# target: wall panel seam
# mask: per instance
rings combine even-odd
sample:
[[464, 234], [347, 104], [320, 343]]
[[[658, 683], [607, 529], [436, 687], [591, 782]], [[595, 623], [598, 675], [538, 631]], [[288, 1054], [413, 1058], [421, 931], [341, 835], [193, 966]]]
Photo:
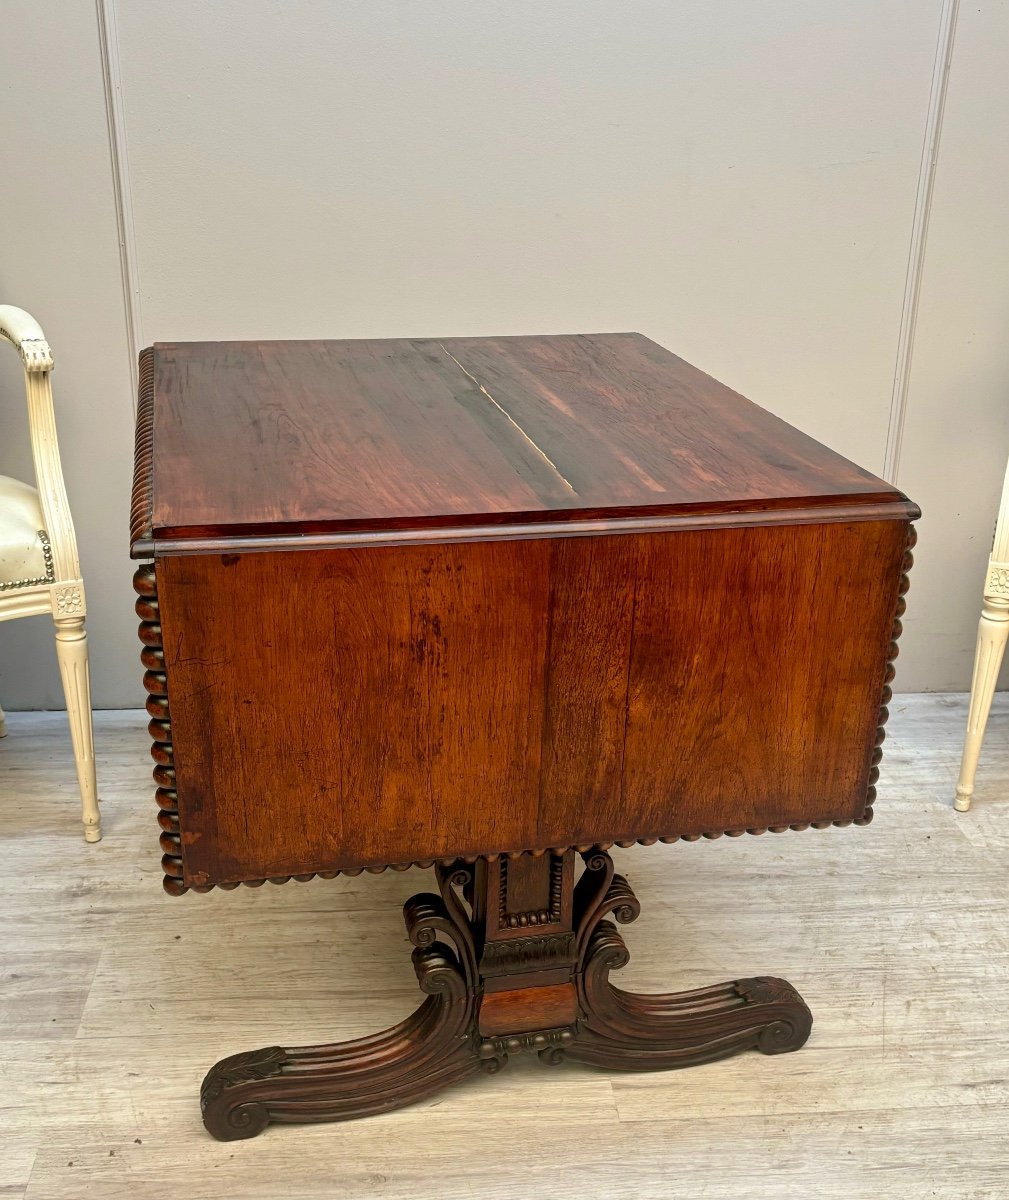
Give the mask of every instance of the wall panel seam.
[[883, 478], [896, 486], [907, 416], [916, 327], [930, 216], [941, 134], [960, 0], [943, 0], [922, 149], [908, 258], [883, 470]]
[[108, 134], [124, 303], [124, 311], [134, 407], [136, 403], [138, 383], [138, 356], [140, 348], [144, 344], [131, 181], [130, 173], [115, 0], [95, 0], [101, 64], [105, 96]]

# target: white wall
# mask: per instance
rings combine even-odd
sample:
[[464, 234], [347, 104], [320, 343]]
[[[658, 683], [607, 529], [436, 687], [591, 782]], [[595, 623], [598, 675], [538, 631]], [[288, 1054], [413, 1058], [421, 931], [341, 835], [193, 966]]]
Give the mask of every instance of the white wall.
[[[878, 473], [883, 470], [915, 201], [942, 7], [938, 0], [696, 2], [583, 0], [286, 2], [107, 1], [123, 84], [118, 118], [129, 161], [124, 180], [140, 341], [197, 338], [441, 335], [637, 328]], [[82, 0], [4, 1], [6, 73], [3, 225], [15, 224], [0, 266], [0, 292], [39, 315], [59, 355], [60, 427], [89, 586], [98, 705], [139, 704], [140, 690], [126, 551], [130, 427], [129, 363], [96, 15]], [[898, 480], [926, 508], [898, 679], [903, 689], [967, 687], [984, 553], [1009, 436], [1003, 401], [1009, 354], [1002, 349], [1009, 250], [997, 209], [1009, 171], [1009, 119], [1001, 69], [1009, 49], [1007, 2], [962, 8], [947, 110]], [[58, 697], [55, 668], [41, 651], [49, 631], [0, 626], [0, 693], [9, 708], [51, 705]], [[21, 415], [13, 354], [0, 377], [0, 437]], [[0, 470], [23, 464], [4, 444]]]

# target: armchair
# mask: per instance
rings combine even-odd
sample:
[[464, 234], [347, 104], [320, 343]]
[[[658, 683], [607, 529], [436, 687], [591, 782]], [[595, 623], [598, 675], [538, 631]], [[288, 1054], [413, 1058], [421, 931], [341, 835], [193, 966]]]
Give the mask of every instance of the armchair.
[[[76, 539], [63, 478], [56, 431], [50, 376], [53, 365], [51, 350], [39, 325], [27, 312], [12, 306], [0, 305], [0, 335], [15, 346], [24, 366], [31, 444], [37, 488], [7, 476], [0, 476], [0, 621], [49, 613], [54, 621], [57, 656], [62, 680], [82, 802], [82, 816], [86, 841], [95, 842], [101, 838], [94, 755], [87, 642], [84, 626], [86, 611], [84, 585], [81, 579]], [[7, 731], [0, 709], [0, 737]]]

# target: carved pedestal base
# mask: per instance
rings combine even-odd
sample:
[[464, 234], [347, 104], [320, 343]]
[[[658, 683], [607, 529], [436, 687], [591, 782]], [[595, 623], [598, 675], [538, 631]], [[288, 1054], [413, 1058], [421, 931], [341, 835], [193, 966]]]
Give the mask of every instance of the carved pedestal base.
[[574, 886], [574, 855], [570, 853], [508, 858], [437, 868], [439, 894], [421, 893], [406, 903], [404, 912], [419, 984], [426, 998], [413, 1015], [384, 1033], [344, 1043], [292, 1049], [273, 1047], [227, 1057], [210, 1070], [200, 1091], [204, 1122], [214, 1137], [225, 1140], [255, 1136], [272, 1122], [310, 1122], [349, 1119], [394, 1109], [433, 1094], [476, 1071], [498, 1072], [512, 1053], [535, 1052], [544, 1063], [557, 1064], [567, 1059], [623, 1070], [677, 1067], [715, 1060], [752, 1047], [770, 1054], [799, 1049], [809, 1036], [812, 1015], [796, 991], [785, 981], [764, 976], [679, 994], [638, 996], [611, 985], [608, 973], [628, 963], [628, 952], [614, 922], [632, 922], [640, 912], [638, 901], [606, 852], [586, 853], [583, 872]]

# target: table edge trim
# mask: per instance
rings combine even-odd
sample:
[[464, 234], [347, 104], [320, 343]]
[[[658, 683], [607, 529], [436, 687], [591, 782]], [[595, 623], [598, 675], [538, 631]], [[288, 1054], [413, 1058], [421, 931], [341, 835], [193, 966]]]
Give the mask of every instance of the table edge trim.
[[752, 527], [769, 525], [824, 524], [893, 520], [916, 521], [921, 511], [911, 500], [896, 496], [892, 501], [830, 505], [788, 510], [774, 509], [641, 517], [594, 519], [560, 523], [539, 521], [510, 524], [463, 525], [415, 529], [374, 529], [294, 534], [235, 535], [200, 537], [164, 537], [148, 535], [133, 539], [130, 557], [142, 560], [164, 555], [194, 555], [220, 553], [248, 553], [544, 539]]

